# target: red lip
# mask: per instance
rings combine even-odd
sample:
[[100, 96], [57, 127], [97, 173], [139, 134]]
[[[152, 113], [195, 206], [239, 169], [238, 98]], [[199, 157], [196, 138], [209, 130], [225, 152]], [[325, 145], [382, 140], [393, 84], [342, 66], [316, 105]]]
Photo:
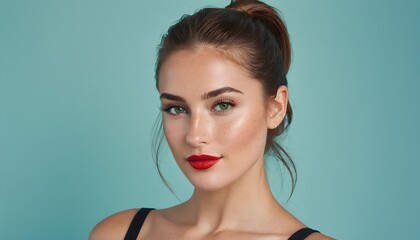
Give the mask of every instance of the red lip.
[[216, 164], [221, 158], [221, 157], [214, 156], [210, 155], [203, 154], [199, 155], [192, 155], [187, 158], [187, 160], [193, 168], [197, 169], [198, 170], [204, 170], [209, 168]]

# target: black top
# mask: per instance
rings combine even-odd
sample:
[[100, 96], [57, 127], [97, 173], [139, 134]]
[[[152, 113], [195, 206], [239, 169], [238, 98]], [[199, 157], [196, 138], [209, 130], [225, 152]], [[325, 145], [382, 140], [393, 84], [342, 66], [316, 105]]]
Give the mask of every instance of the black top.
[[[130, 224], [129, 228], [124, 239], [125, 240], [136, 240], [137, 237], [145, 220], [147, 216], [151, 210], [155, 210], [152, 208], [142, 208], [137, 212], [132, 221]], [[319, 231], [311, 229], [312, 228], [302, 228], [293, 234], [289, 239], [290, 240], [303, 240], [312, 233], [319, 232]]]

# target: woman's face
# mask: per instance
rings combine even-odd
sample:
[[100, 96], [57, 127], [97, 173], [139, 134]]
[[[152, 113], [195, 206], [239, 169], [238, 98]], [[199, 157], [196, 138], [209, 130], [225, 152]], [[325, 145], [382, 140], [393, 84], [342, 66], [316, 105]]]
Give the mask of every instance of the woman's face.
[[176, 161], [180, 168], [193, 185], [197, 188], [205, 190], [216, 190], [224, 187], [247, 175], [251, 169], [263, 169], [263, 157], [267, 131], [267, 113], [265, 109], [263, 89], [261, 83], [251, 77], [242, 69], [235, 64], [222, 58], [212, 49], [208, 47], [201, 47], [195, 50], [184, 50], [173, 53], [164, 62], [159, 73], [159, 89], [163, 112], [163, 124], [165, 136]]

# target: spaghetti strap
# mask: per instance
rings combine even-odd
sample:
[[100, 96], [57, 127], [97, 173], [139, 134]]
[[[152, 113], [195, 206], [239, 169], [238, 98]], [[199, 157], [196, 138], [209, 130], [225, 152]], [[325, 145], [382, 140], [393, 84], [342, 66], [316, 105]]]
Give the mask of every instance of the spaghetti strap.
[[[124, 240], [136, 240], [139, 234], [145, 220], [150, 211], [154, 210], [154, 208], [141, 208], [136, 214], [131, 222], [127, 232], [124, 238]], [[314, 233], [319, 232], [319, 231], [311, 229], [312, 228], [302, 228], [294, 233], [288, 240], [303, 240], [311, 234]]]
[[311, 229], [312, 228], [302, 228], [293, 234], [288, 240], [303, 240], [308, 236], [313, 233], [319, 232], [319, 231]]
[[127, 232], [125, 236], [124, 240], [136, 240], [137, 237], [145, 220], [147, 216], [151, 210], [154, 210], [154, 208], [141, 208], [136, 214], [131, 222]]

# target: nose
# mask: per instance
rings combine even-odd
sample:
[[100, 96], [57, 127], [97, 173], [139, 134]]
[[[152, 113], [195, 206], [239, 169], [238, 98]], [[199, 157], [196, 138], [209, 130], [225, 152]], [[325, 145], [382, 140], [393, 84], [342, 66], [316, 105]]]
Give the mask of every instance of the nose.
[[192, 114], [191, 117], [188, 128], [188, 132], [186, 138], [186, 143], [194, 147], [199, 147], [208, 144], [210, 140], [211, 134], [211, 121], [204, 115], [206, 114], [202, 114], [196, 113], [198, 114]]

